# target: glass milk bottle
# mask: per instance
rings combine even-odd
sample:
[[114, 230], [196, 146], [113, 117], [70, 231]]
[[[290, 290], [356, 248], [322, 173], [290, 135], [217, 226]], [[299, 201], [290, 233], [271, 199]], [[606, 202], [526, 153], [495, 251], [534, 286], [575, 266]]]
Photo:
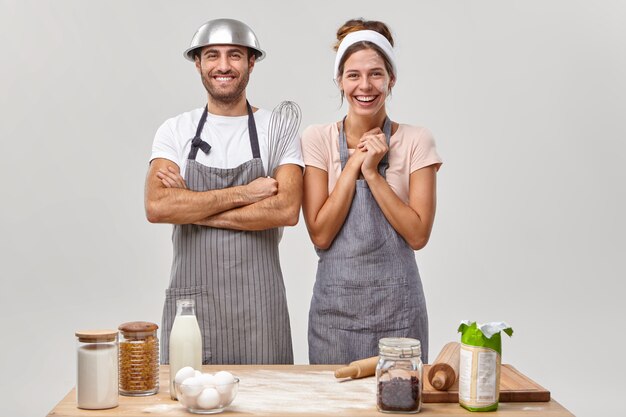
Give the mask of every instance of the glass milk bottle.
[[194, 300], [186, 299], [181, 299], [176, 302], [177, 310], [170, 335], [169, 342], [170, 382], [170, 395], [173, 400], [177, 399], [175, 388], [173, 383], [176, 373], [183, 367], [190, 366], [196, 370], [201, 370], [202, 360], [202, 340], [199, 325], [195, 313], [195, 304]]
[[74, 333], [78, 337], [77, 348], [77, 385], [76, 389], [77, 399], [77, 407], [84, 409], [104, 409], [118, 406], [118, 333], [114, 330], [98, 330], [94, 331], [78, 331]]

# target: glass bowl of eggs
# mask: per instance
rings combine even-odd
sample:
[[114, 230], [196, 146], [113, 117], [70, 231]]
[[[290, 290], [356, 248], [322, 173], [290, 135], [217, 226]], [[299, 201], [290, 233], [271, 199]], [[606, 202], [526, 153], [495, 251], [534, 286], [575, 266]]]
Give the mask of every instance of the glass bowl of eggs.
[[179, 403], [185, 407], [189, 412], [197, 414], [213, 414], [222, 412], [227, 407], [231, 404], [237, 395], [239, 380], [227, 371], [221, 371], [214, 374], [195, 372], [194, 376], [190, 376], [185, 378], [175, 378], [174, 385]]

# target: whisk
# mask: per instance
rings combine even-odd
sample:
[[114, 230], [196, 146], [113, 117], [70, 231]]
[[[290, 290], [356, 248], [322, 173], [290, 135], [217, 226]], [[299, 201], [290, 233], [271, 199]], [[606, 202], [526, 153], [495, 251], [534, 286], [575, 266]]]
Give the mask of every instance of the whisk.
[[301, 120], [301, 110], [297, 103], [290, 101], [281, 101], [273, 110], [270, 118], [268, 136], [268, 175], [274, 178], [274, 174], [281, 160], [292, 145], [297, 136]]

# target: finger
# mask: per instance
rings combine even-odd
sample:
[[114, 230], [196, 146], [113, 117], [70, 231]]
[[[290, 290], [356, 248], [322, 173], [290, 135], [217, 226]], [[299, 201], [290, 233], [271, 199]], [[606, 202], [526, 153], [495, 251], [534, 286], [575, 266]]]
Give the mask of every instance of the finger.
[[375, 135], [372, 135], [371, 140], [381, 144], [384, 143], [386, 143], [386, 138], [384, 134], [379, 134]]
[[[173, 167], [169, 166], [168, 165], [167, 170], [169, 172], [163, 173], [173, 179], [178, 183], [184, 183], [184, 179], [180, 173], [176, 171]], [[162, 172], [164, 171], [158, 170]]]
[[174, 175], [171, 173], [162, 173], [161, 177], [162, 181], [166, 181], [168, 184], [170, 188], [179, 188], [183, 187], [183, 186], [180, 181], [178, 176]]
[[170, 178], [180, 187], [183, 188], [186, 188], [184, 179], [179, 175], [177, 175], [175, 176]]
[[365, 132], [364, 136], [365, 135], [374, 135], [382, 133], [382, 129], [381, 131], [380, 127], [377, 127]]
[[173, 177], [169, 175], [164, 175], [162, 179], [163, 181], [167, 181], [167, 182], [171, 187], [180, 188], [180, 184], [176, 177]]
[[166, 173], [166, 176], [170, 178], [172, 180], [177, 183], [182, 183], [184, 182], [184, 178], [178, 173], [176, 171], [170, 170], [170, 172]]
[[173, 187], [172, 187], [170, 183], [165, 179], [161, 179], [161, 181], [166, 188], [175, 188]]
[[386, 143], [386, 138], [383, 134], [382, 137], [377, 137], [375, 140], [376, 145], [378, 150], [382, 152], [387, 152], [388, 148], [387, 141]]
[[381, 144], [376, 140], [372, 140], [367, 142], [367, 149], [373, 152], [379, 152], [381, 149]]

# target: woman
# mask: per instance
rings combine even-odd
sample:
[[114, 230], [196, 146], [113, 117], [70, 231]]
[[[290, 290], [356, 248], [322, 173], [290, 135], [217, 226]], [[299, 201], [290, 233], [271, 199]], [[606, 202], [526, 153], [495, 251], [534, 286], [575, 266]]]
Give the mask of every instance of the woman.
[[383, 22], [358, 20], [347, 21], [337, 32], [336, 58], [333, 75], [348, 106], [347, 116], [338, 123], [309, 126], [303, 133], [302, 141], [305, 164], [303, 209], [306, 225], [319, 257], [319, 262], [309, 316], [309, 363], [344, 363], [378, 354], [378, 339], [385, 337], [412, 337], [421, 340], [423, 361], [427, 363], [428, 341], [428, 322], [425, 301], [414, 252], [427, 244], [433, 224], [436, 202], [436, 173], [441, 163], [430, 132], [423, 128], [391, 122], [386, 113], [385, 102], [396, 81], [396, 66], [391, 33]]

